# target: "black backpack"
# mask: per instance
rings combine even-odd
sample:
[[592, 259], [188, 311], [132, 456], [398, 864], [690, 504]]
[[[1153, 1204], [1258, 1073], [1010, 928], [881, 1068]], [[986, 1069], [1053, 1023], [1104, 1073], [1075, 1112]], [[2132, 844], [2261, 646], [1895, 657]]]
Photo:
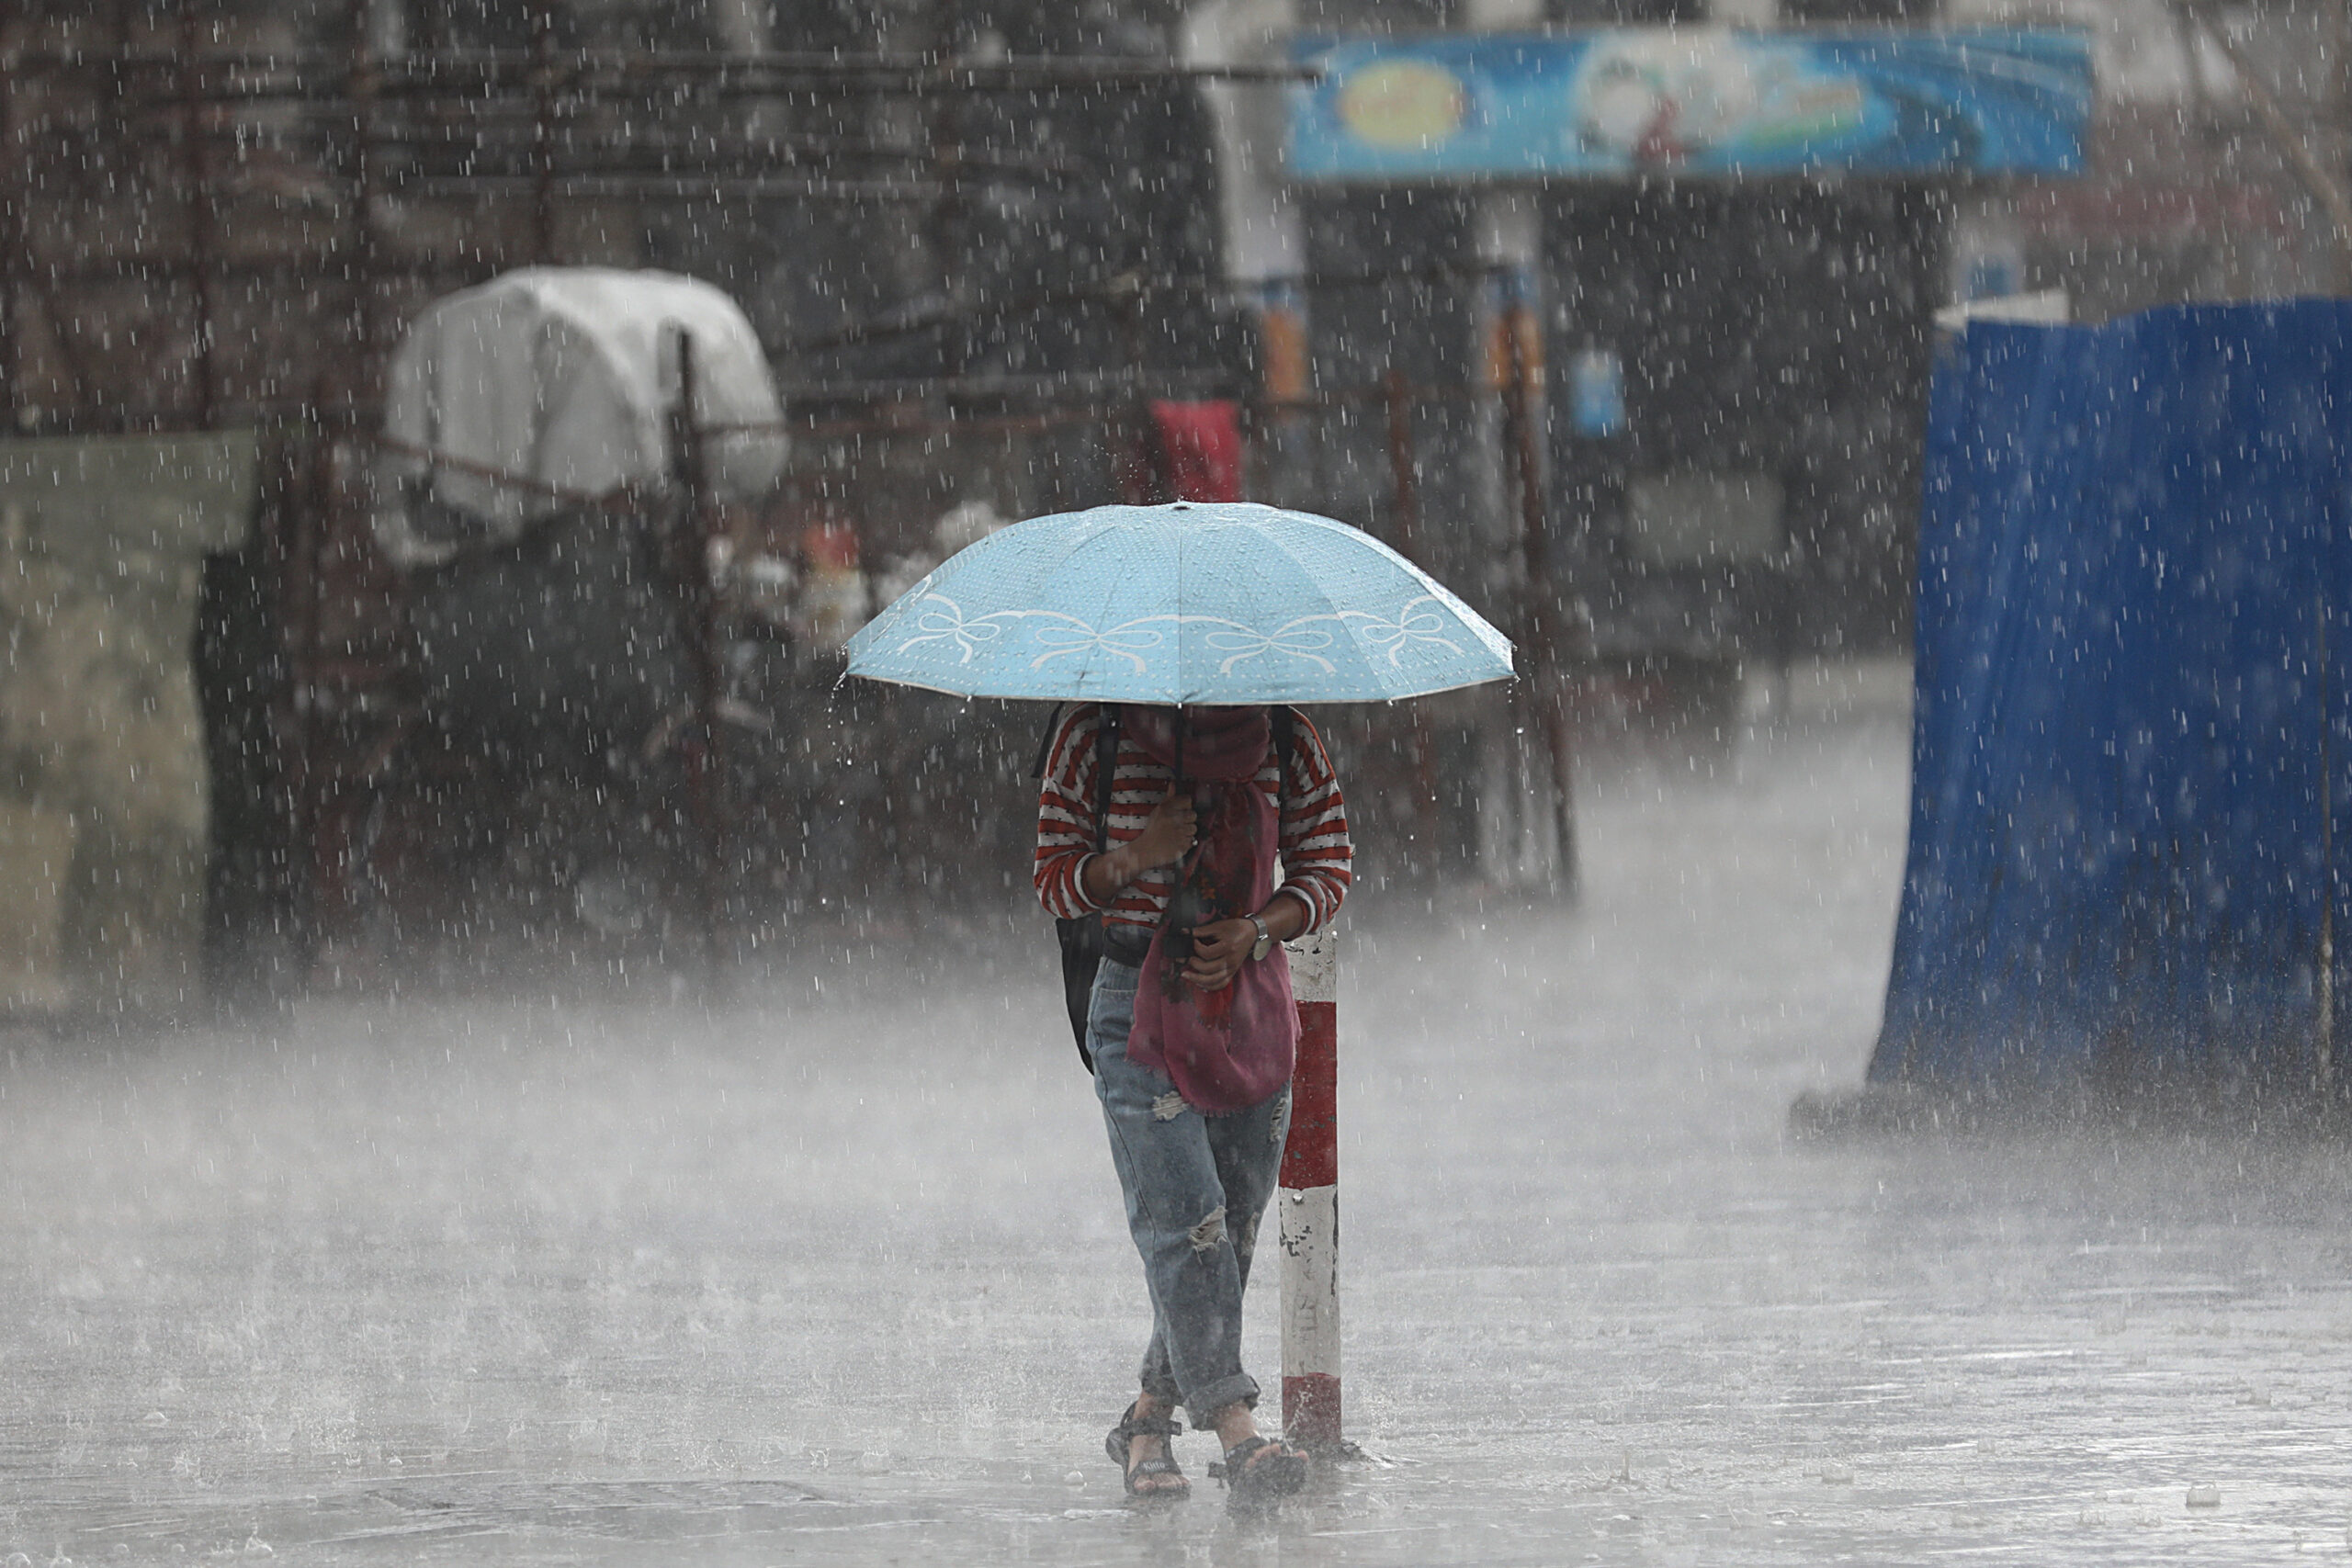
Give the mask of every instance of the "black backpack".
[[[1079, 1055], [1091, 1075], [1095, 1067], [1086, 1043], [1092, 987], [1105, 950], [1100, 913], [1072, 919], [1056, 918], [1065, 1000]], [[1119, 705], [1103, 703], [1096, 738], [1095, 853], [1105, 852], [1119, 738]], [[1295, 709], [1276, 705], [1270, 713], [1272, 740], [1278, 761], [1278, 790], [1286, 794], [1295, 718]], [[1057, 705], [1049, 716], [1032, 776], [1042, 779], [1049, 764], [1052, 745], [1063, 721], [1064, 708]]]

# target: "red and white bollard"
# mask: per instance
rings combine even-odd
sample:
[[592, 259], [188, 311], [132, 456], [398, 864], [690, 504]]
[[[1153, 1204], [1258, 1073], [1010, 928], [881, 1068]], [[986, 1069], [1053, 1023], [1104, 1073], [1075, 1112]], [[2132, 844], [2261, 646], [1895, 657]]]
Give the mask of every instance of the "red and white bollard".
[[1337, 1171], [1336, 1049], [1337, 942], [1328, 928], [1289, 944], [1291, 973], [1301, 1030], [1292, 1089], [1291, 1123], [1279, 1176], [1283, 1431], [1287, 1438], [1303, 1446], [1337, 1449], [1341, 1443], [1340, 1322], [1338, 1290], [1339, 1231]]

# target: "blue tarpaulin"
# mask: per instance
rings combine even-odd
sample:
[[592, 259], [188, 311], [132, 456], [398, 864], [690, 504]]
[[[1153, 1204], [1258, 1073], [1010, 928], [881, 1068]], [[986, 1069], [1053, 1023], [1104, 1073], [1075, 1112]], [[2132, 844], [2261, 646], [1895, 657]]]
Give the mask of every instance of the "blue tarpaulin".
[[2340, 1059], [2352, 829], [2346, 714], [2352, 678], [2352, 539], [2342, 437], [2352, 405], [2352, 304], [2170, 307], [2096, 328], [1973, 324], [1941, 355], [1931, 396], [1920, 543], [1912, 818], [1893, 968], [1871, 1078], [2022, 1087], [2110, 1077], [2315, 1081]]

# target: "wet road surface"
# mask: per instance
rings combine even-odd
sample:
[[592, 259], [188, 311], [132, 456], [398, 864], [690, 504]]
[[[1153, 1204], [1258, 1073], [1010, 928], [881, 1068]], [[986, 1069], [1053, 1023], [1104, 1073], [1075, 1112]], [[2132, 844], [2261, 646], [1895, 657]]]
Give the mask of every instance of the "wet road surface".
[[[1367, 1452], [1268, 1520], [1234, 1519], [1205, 1475], [1210, 1438], [1180, 1439], [1195, 1499], [1146, 1515], [1125, 1509], [1099, 1438], [1127, 1396], [1146, 1321], [1097, 1114], [1056, 1011], [1047, 930], [811, 953], [724, 1010], [537, 996], [471, 1004], [322, 999], [268, 1032], [8, 1045], [0, 1059], [0, 1562], [717, 1562], [1351, 1563], [2248, 1562], [2348, 1552], [2352, 1298], [2345, 1284], [2352, 1179], [2338, 1144], [2214, 1129], [1792, 1141], [1785, 1111], [1799, 1090], [1858, 1083], [1876, 1022], [1900, 870], [1907, 729], [1884, 672], [1808, 683], [1720, 778], [1661, 765], [1614, 770], [1586, 798], [1589, 894], [1578, 913], [1359, 908], [1343, 953], [1341, 1146], [1349, 1429]], [[1253, 1371], [1278, 1374], [1270, 1270], [1249, 1331]]]

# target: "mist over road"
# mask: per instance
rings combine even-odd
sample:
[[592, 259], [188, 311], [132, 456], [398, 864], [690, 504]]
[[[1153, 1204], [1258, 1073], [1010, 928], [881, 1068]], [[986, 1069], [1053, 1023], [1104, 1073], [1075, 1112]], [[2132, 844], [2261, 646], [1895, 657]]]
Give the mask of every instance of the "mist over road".
[[[1661, 761], [1602, 769], [1584, 795], [1588, 897], [1577, 913], [1358, 901], [1347, 924], [1340, 1001], [1348, 1426], [1371, 1456], [1261, 1526], [1227, 1517], [1200, 1437], [1178, 1441], [1197, 1495], [1178, 1509], [1131, 1515], [1099, 1440], [1126, 1398], [1148, 1320], [1096, 1111], [1061, 1020], [1044, 919], [916, 942], [811, 942], [718, 1010], [620, 997], [310, 1002], [272, 1032], [6, 1044], [0, 1057], [0, 1559], [149, 1563], [224, 1554], [291, 1562], [844, 1562], [1790, 1563], [1828, 1561], [2257, 1562], [2347, 1544], [2342, 1457], [2352, 1431], [2352, 1300], [2343, 1279], [2352, 1180], [2335, 1146], [2217, 1131], [1792, 1143], [1784, 1122], [1797, 1091], [1859, 1082], [1876, 1025], [1902, 860], [1908, 736], [1897, 671], [1812, 671], [1722, 774]], [[1251, 1367], [1271, 1386], [1279, 1371], [1270, 1268], [1249, 1328]]]

